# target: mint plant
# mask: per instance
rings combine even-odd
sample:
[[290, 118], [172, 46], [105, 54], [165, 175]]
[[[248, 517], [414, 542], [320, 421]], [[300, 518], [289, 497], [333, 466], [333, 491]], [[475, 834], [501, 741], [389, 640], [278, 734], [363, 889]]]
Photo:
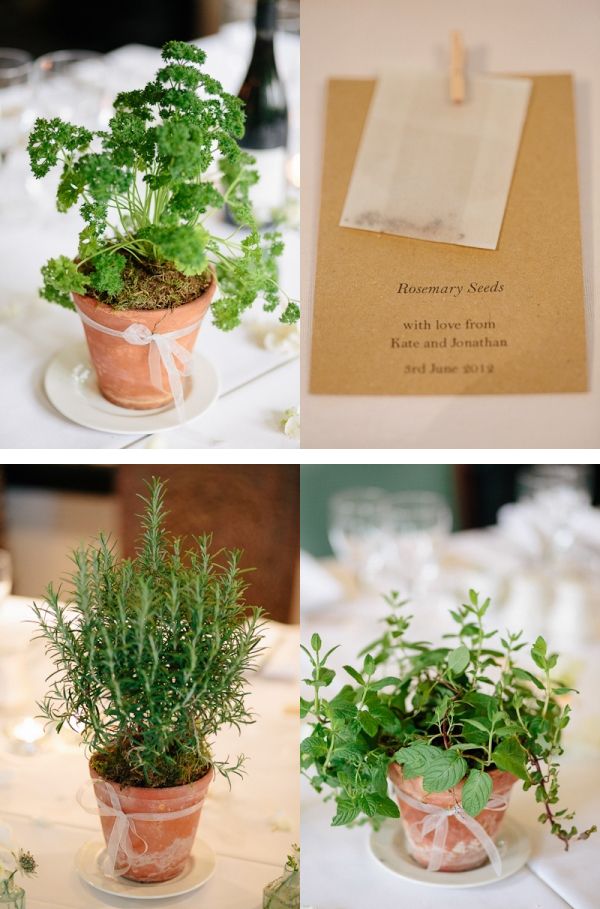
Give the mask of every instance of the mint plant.
[[[390, 610], [384, 621], [385, 632], [360, 653], [360, 663], [343, 667], [350, 680], [329, 700], [324, 695], [337, 673], [327, 664], [336, 647], [325, 652], [319, 635], [313, 634], [309, 648], [303, 647], [312, 668], [311, 677], [304, 680], [312, 690], [312, 698], [301, 698], [301, 715], [309, 720], [311, 731], [301, 744], [301, 770], [318, 792], [326, 791], [335, 798], [337, 809], [332, 824], [346, 825], [370, 819], [376, 824], [386, 817], [399, 817], [398, 805], [387, 794], [388, 769], [393, 762], [401, 764], [405, 779], [422, 777], [425, 792], [442, 792], [462, 782], [462, 808], [474, 818], [483, 810], [492, 792], [492, 769], [508, 771], [520, 780], [525, 790], [532, 789], [543, 810], [538, 819], [568, 848], [571, 839], [587, 839], [596, 829], [595, 825], [581, 833], [570, 823], [574, 814], [558, 807], [558, 759], [562, 753], [561, 736], [569, 721], [570, 706], [559, 699], [575, 691], [553, 678], [558, 656], [549, 652], [545, 640], [539, 636], [531, 648], [531, 657], [540, 671], [537, 675], [517, 665], [516, 654], [526, 646], [521, 632], [498, 637], [497, 630], [485, 631], [484, 619], [490, 603], [471, 590], [468, 601], [450, 614], [457, 627], [453, 635], [455, 646], [432, 646], [428, 642], [407, 640], [411, 617], [404, 612], [405, 604], [395, 591], [385, 598]], [[497, 636], [499, 646], [491, 646]]]
[[149, 486], [139, 548], [134, 559], [118, 559], [106, 537], [73, 553], [75, 568], [66, 590], [48, 589], [45, 603], [33, 606], [40, 634], [55, 665], [49, 690], [40, 708], [59, 733], [64, 724], [77, 725], [91, 754], [91, 765], [103, 778], [126, 786], [159, 787], [182, 785], [200, 778], [212, 767], [225, 776], [241, 773], [244, 758], [217, 760], [210, 749], [213, 737], [224, 724], [238, 728], [255, 720], [246, 705], [248, 671], [254, 668], [261, 641], [261, 608], [248, 608], [244, 598], [245, 584], [238, 551], [210, 552], [210, 536], [198, 536], [186, 550], [180, 538], [172, 538], [165, 528], [164, 483], [154, 478]]
[[[240, 100], [224, 91], [220, 83], [202, 70], [206, 57], [202, 50], [184, 42], [170, 41], [161, 50], [165, 64], [144, 88], [119, 94], [114, 103], [115, 112], [106, 131], [91, 131], [56, 118], [37, 120], [29, 138], [28, 148], [32, 173], [42, 179], [58, 164], [62, 169], [56, 197], [58, 211], [65, 212], [77, 203], [85, 225], [80, 234], [77, 258], [61, 256], [49, 260], [42, 270], [44, 281], [41, 296], [73, 310], [70, 293], [90, 294], [116, 308], [163, 308], [187, 302], [208, 285], [215, 270], [222, 295], [211, 307], [216, 326], [227, 331], [239, 325], [241, 314], [261, 295], [267, 311], [275, 311], [281, 302], [276, 263], [284, 248], [279, 232], [259, 234], [247, 193], [258, 178], [253, 158], [237, 145], [244, 132], [244, 114]], [[247, 229], [241, 239], [236, 231], [224, 238], [211, 233], [206, 223], [211, 213], [228, 206], [239, 226]], [[298, 304], [288, 298], [280, 321], [294, 323], [299, 317]], [[203, 284], [191, 279], [203, 275]], [[218, 181], [217, 161], [223, 178]]]

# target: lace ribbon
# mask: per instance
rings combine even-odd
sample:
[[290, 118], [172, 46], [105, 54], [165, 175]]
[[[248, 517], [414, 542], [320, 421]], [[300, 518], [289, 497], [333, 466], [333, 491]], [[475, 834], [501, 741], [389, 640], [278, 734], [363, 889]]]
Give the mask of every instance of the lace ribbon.
[[[444, 857], [446, 840], [448, 832], [448, 818], [453, 816], [470, 831], [484, 849], [497, 876], [501, 875], [502, 865], [500, 855], [496, 846], [481, 824], [465, 812], [460, 805], [456, 805], [449, 809], [418, 801], [394, 786], [397, 798], [427, 815], [419, 824], [423, 836], [433, 831], [434, 835], [428, 867], [429, 871], [437, 871], [441, 867]], [[494, 796], [488, 802], [483, 810], [499, 811], [505, 809], [508, 803], [507, 799], [502, 796]]]
[[[132, 866], [134, 859], [140, 855], [140, 851], [133, 848], [132, 836], [143, 844], [142, 855], [148, 852], [148, 843], [136, 830], [136, 821], [156, 821], [173, 820], [190, 815], [201, 810], [205, 796], [200, 801], [189, 807], [174, 811], [124, 813], [122, 809], [117, 791], [110, 782], [103, 780], [90, 780], [78, 789], [76, 798], [79, 804], [86, 812], [115, 818], [115, 822], [107, 842], [107, 852], [102, 870], [107, 875], [115, 878], [126, 873]], [[94, 805], [86, 804], [85, 799], [87, 791], [97, 785], [102, 786], [110, 800], [110, 806], [97, 796]], [[119, 854], [126, 856], [125, 865], [118, 865]]]
[[[151, 384], [161, 391], [165, 391], [162, 374], [161, 363], [166, 369], [170, 389], [178, 415], [183, 421], [184, 415], [184, 398], [181, 377], [190, 375], [193, 359], [192, 353], [178, 343], [178, 339], [194, 331], [200, 325], [201, 320], [175, 331], [160, 333], [154, 333], [146, 326], [140, 323], [131, 323], [124, 332], [110, 328], [92, 319], [76, 307], [83, 322], [97, 331], [119, 338], [130, 344], [138, 346], [149, 345], [148, 361]], [[174, 360], [179, 361], [179, 368]]]

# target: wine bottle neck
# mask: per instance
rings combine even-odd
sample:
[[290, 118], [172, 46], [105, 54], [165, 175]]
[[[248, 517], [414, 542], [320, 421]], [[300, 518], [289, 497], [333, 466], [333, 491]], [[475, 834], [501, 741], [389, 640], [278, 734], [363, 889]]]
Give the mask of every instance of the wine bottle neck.
[[255, 25], [257, 38], [268, 39], [273, 39], [277, 23], [277, 11], [276, 0], [257, 0], [255, 20]]

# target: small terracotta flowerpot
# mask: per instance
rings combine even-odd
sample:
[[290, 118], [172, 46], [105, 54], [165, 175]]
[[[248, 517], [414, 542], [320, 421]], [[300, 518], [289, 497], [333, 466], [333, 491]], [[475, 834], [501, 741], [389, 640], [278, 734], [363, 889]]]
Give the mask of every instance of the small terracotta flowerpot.
[[[99, 388], [103, 396], [113, 403], [123, 407], [142, 410], [163, 407], [173, 400], [164, 363], [160, 365], [164, 391], [152, 384], [149, 364], [150, 344], [132, 344], [122, 338], [107, 334], [83, 322], [83, 325], [90, 354], [97, 376]], [[139, 324], [158, 334], [176, 331], [200, 322], [208, 310], [216, 290], [216, 280], [213, 275], [212, 282], [199, 298], [175, 308], [158, 310], [117, 310], [90, 297], [73, 294], [76, 305], [88, 318], [109, 328], [121, 332], [125, 331], [133, 324]], [[177, 343], [188, 351], [192, 351], [200, 325], [178, 339]]]
[[[447, 818], [448, 826], [442, 863], [438, 870], [450, 872], [471, 870], [485, 864], [488, 859], [487, 853], [480, 842], [462, 822], [452, 815]], [[423, 834], [422, 824], [429, 815], [398, 798], [403, 827], [409, 852], [419, 865], [428, 867], [431, 855], [435, 830]], [[437, 793], [427, 793], [422, 787], [422, 777], [407, 780], [403, 777], [401, 765], [393, 763], [389, 769], [389, 776], [395, 788], [422, 803], [448, 809], [461, 804], [462, 783], [446, 791]], [[484, 809], [475, 819], [493, 841], [498, 836], [507, 805], [503, 807]], [[493, 770], [489, 772], [494, 784], [490, 798], [501, 797], [508, 803], [511, 790], [517, 778], [508, 772]]]
[[[201, 813], [203, 803], [214, 774], [212, 769], [199, 780], [189, 784], [169, 788], [149, 789], [138, 787], [123, 787], [116, 783], [107, 783], [90, 766], [90, 775], [95, 782], [94, 789], [101, 814], [100, 819], [105, 840], [108, 846], [114, 826], [118, 821], [111, 796], [118, 798], [119, 810], [124, 814], [165, 815], [165, 819], [139, 818], [131, 819], [128, 824], [129, 846], [129, 856], [124, 850], [121, 839], [116, 855], [115, 872], [125, 878], [139, 882], [161, 882], [170, 880], [182, 871], [191, 852]], [[168, 816], [178, 812], [184, 812], [182, 816]]]

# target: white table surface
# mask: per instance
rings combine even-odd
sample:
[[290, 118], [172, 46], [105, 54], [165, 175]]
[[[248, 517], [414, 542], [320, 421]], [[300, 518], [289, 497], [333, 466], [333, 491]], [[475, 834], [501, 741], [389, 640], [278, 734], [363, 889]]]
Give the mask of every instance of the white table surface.
[[[4, 417], [0, 431], [0, 448], [116, 448], [152, 445], [175, 448], [246, 447], [296, 447], [300, 443], [283, 435], [278, 419], [284, 411], [299, 404], [299, 373], [295, 349], [267, 350], [263, 343], [265, 330], [280, 326], [276, 314], [263, 314], [259, 304], [236, 331], [225, 333], [214, 328], [207, 314], [196, 345], [216, 365], [221, 381], [221, 397], [208, 412], [184, 426], [162, 434], [156, 441], [140, 435], [125, 436], [91, 430], [70, 422], [52, 407], [43, 390], [43, 374], [49, 362], [60, 348], [83, 337], [81, 324], [76, 314], [36, 299], [41, 267], [48, 257], [76, 251], [76, 237], [82, 223], [76, 212], [59, 215], [48, 201], [28, 202], [25, 212], [6, 211], [14, 204], [0, 197], [0, 314], [0, 374]], [[231, 92], [237, 92], [251, 52], [252, 30], [245, 24], [235, 24], [200, 42], [208, 55], [207, 67]], [[152, 77], [159, 60], [159, 50], [132, 45], [111, 53], [110, 90], [135, 87]], [[290, 150], [298, 145], [299, 69], [298, 41], [293, 35], [278, 35], [277, 51], [280, 71], [286, 83], [291, 125]], [[284, 229], [286, 248], [280, 263], [280, 283], [290, 296], [299, 298], [299, 236], [296, 230]], [[15, 181], [28, 178], [15, 164]], [[30, 185], [39, 193], [41, 187], [30, 179]]]
[[312, 395], [308, 393], [313, 294], [317, 240], [326, 79], [333, 77], [374, 78], [382, 68], [445, 68], [450, 29], [462, 29], [470, 65], [475, 69], [494, 72], [571, 72], [575, 75], [587, 319], [590, 346], [597, 351], [600, 328], [598, 316], [600, 260], [600, 181], [595, 177], [600, 171], [600, 4], [595, 0], [574, 0], [566, 5], [562, 0], [455, 0], [451, 4], [432, 0], [369, 0], [302, 0], [302, 232], [301, 281], [303, 302], [302, 369], [303, 446], [313, 448], [522, 448], [600, 447], [600, 366], [597, 355], [592, 358], [590, 393], [570, 395], [393, 397]]
[[[253, 676], [249, 704], [256, 714], [256, 723], [243, 729], [241, 736], [227, 729], [218, 734], [214, 754], [247, 754], [247, 776], [233, 781], [231, 790], [221, 777], [212, 782], [202, 814], [198, 836], [208, 842], [217, 854], [217, 872], [211, 881], [193, 894], [164, 901], [161, 905], [214, 909], [260, 909], [264, 885], [279, 876], [292, 843], [299, 842], [297, 668], [298, 628], [272, 623], [268, 634], [273, 656], [266, 659], [257, 675]], [[130, 907], [138, 903], [97, 893], [80, 880], [74, 868], [74, 855], [80, 846], [91, 839], [102, 841], [98, 817], [86, 814], [75, 801], [76, 790], [88, 779], [85, 756], [76, 740], [51, 733], [39, 754], [29, 757], [12, 754], [0, 738], [0, 822], [11, 826], [14, 844], [31, 850], [39, 861], [39, 874], [27, 881], [28, 909], [87, 909], [91, 907]], [[20, 636], [16, 619], [27, 616], [28, 599], [11, 596], [0, 608], [0, 635]], [[31, 670], [28, 675], [37, 697], [42, 692], [42, 676], [48, 671], [38, 643], [32, 643], [24, 657]], [[8, 723], [8, 712], [0, 707], [0, 730]], [[0, 652], [0, 671], [4, 658]]]
[[[322, 801], [303, 779], [301, 803], [302, 825], [302, 902], [323, 909], [364, 909], [366, 905], [387, 909], [409, 906], [419, 909], [481, 909], [504, 909], [508, 906], [526, 909], [594, 909], [600, 904], [597, 895], [600, 890], [600, 836], [573, 844], [568, 854], [536, 820], [540, 810], [531, 792], [524, 792], [517, 783], [511, 796], [510, 815], [525, 827], [532, 843], [532, 855], [524, 868], [514, 876], [480, 889], [427, 888], [402, 880], [379, 865], [368, 850], [368, 828], [331, 828], [332, 805]], [[565, 734], [565, 754], [561, 759], [561, 806], [576, 810], [579, 830], [600, 821], [600, 707], [596, 696], [600, 681], [600, 635], [567, 651], [561, 640], [549, 638], [549, 647], [562, 651], [558, 669], [570, 671], [581, 694], [573, 699], [572, 721]], [[340, 592], [337, 600], [330, 596], [327, 605], [319, 609], [313, 595], [318, 578], [314, 574], [310, 594], [302, 604], [302, 636], [306, 644], [314, 631], [320, 632], [324, 649], [342, 643], [329, 662], [338, 674], [328, 693], [330, 697], [347, 678], [341, 666], [353, 662], [358, 651], [382, 632], [380, 621], [387, 609], [377, 593], [364, 592], [352, 597]], [[442, 569], [448, 583], [437, 583], [438, 592], [412, 605], [414, 616], [408, 639], [437, 641], [453, 624], [446, 609], [457, 602], [447, 596], [459, 579], [468, 575], [466, 556], [468, 550], [475, 552], [474, 566], [487, 547], [490, 567], [489, 590], [494, 589], [508, 566], [505, 547], [495, 531], [452, 535], [445, 554], [448, 566], [460, 551], [464, 561], [454, 576], [452, 568]], [[505, 628], [506, 608], [493, 605], [488, 614], [490, 627]], [[480, 563], [471, 573], [476, 587], [485, 595], [489, 591]], [[344, 577], [333, 561], [321, 563], [337, 577]], [[535, 633], [546, 631], [543, 618]], [[499, 554], [504, 550], [505, 562], [500, 561]], [[511, 573], [518, 573], [513, 563]], [[307, 676], [305, 664], [301, 675]]]

